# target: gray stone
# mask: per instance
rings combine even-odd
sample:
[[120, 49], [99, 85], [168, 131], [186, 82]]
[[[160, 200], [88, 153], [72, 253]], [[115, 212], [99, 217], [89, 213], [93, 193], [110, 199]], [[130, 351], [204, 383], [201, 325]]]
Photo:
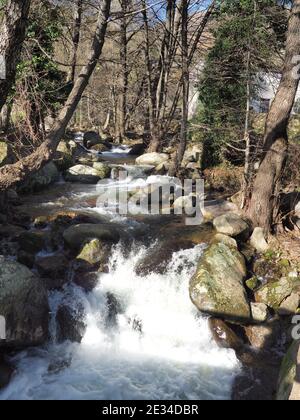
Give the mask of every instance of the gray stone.
[[254, 230], [252, 235], [250, 239], [250, 243], [252, 247], [256, 249], [259, 253], [264, 253], [268, 251], [269, 250], [269, 246], [265, 238], [263, 229], [259, 227], [256, 227]]
[[235, 237], [245, 233], [249, 231], [249, 227], [245, 220], [244, 220], [238, 215], [234, 213], [227, 213], [214, 219], [213, 224], [216, 230], [220, 233], [230, 236]]
[[148, 153], [141, 156], [136, 159], [136, 164], [139, 165], [148, 165], [156, 167], [163, 163], [164, 163], [168, 162], [169, 158], [169, 155], [161, 153]]
[[190, 288], [190, 295], [193, 302], [200, 311], [215, 316], [228, 320], [243, 322], [249, 322], [251, 318], [250, 308], [243, 282], [246, 275], [246, 269], [244, 257], [235, 248], [229, 247], [223, 243], [219, 243], [210, 245], [201, 258], [195, 276], [191, 279]]

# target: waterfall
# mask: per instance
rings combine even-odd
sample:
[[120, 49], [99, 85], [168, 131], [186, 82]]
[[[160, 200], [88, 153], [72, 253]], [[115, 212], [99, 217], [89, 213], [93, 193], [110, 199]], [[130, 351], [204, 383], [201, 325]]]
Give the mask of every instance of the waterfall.
[[[200, 315], [192, 304], [188, 294], [188, 283], [196, 268], [196, 264], [203, 250], [203, 246], [175, 253], [164, 274], [150, 274], [139, 277], [134, 270], [147, 253], [147, 249], [133, 246], [129, 256], [119, 245], [114, 248], [110, 262], [109, 274], [100, 274], [98, 285], [94, 291], [87, 295], [74, 285], [70, 285], [62, 292], [52, 292], [50, 301], [53, 320], [59, 303], [68, 300], [70, 304], [80, 302], [85, 308], [87, 328], [81, 344], [65, 343], [59, 345], [54, 342], [44, 348], [28, 350], [16, 356], [14, 361], [17, 365], [18, 371], [10, 385], [0, 393], [0, 399], [142, 399], [230, 399], [232, 381], [239, 367], [235, 354], [230, 350], [219, 349], [212, 339], [206, 319]], [[112, 308], [108, 301], [108, 296], [113, 297], [114, 304]], [[52, 333], [55, 337], [55, 324], [52, 322]], [[48, 366], [60, 366], [56, 370]]]

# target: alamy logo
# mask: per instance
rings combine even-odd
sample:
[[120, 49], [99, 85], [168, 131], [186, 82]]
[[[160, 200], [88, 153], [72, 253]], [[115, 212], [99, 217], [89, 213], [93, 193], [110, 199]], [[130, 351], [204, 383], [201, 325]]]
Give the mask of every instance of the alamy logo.
[[0, 317], [0, 340], [5, 340], [6, 338], [6, 322], [5, 317], [1, 316]]
[[0, 80], [5, 80], [6, 78], [6, 61], [4, 56], [0, 54]]

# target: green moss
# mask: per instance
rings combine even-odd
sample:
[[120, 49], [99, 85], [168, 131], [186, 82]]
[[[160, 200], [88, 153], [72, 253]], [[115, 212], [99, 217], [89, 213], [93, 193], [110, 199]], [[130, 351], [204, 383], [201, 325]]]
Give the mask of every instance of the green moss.
[[261, 284], [259, 280], [256, 276], [255, 276], [251, 278], [246, 281], [246, 284], [249, 289], [253, 291], [257, 289], [260, 285]]

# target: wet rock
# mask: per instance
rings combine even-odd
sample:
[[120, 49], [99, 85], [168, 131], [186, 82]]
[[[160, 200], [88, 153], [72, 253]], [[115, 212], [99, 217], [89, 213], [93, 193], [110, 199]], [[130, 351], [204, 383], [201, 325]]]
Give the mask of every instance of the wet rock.
[[89, 148], [92, 146], [102, 143], [101, 137], [100, 136], [97, 132], [91, 131], [87, 132], [86, 132], [83, 137], [83, 142], [85, 147]]
[[3, 238], [8, 238], [12, 240], [17, 240], [23, 232], [27, 232], [22, 227], [14, 225], [8, 224], [0, 224], [0, 237]]
[[41, 169], [38, 172], [27, 177], [25, 182], [18, 186], [18, 191], [22, 193], [27, 193], [39, 191], [52, 184], [58, 181], [60, 176], [59, 172], [56, 166], [53, 162], [50, 162]]
[[268, 316], [268, 306], [262, 303], [251, 303], [251, 307], [252, 317], [255, 322], [259, 323], [263, 323], [267, 320]]
[[19, 263], [24, 265], [30, 269], [32, 269], [34, 265], [35, 261], [35, 257], [34, 255], [22, 250], [18, 251], [17, 260]]
[[160, 153], [148, 153], [141, 156], [136, 159], [136, 164], [139, 165], [148, 165], [156, 167], [161, 164], [167, 162], [169, 159], [169, 155]]
[[101, 143], [100, 144], [94, 145], [90, 147], [90, 149], [96, 151], [100, 153], [107, 152], [111, 149], [106, 145]]
[[256, 249], [259, 253], [264, 253], [268, 251], [269, 250], [269, 246], [265, 238], [264, 232], [262, 228], [258, 227], [257, 226], [254, 230], [250, 239], [250, 243], [252, 247]]
[[143, 143], [134, 144], [129, 153], [129, 155], [134, 156], [139, 156], [144, 153], [145, 149], [145, 144]]
[[294, 292], [292, 291], [298, 292], [300, 286], [300, 282], [291, 278], [283, 277], [278, 281], [274, 281], [270, 282], [255, 292], [255, 301], [261, 303], [265, 303], [269, 307], [275, 310], [279, 309], [281, 304]]
[[86, 330], [86, 325], [84, 321], [84, 310], [82, 306], [78, 305], [76, 309], [71, 308], [68, 306], [64, 305], [59, 307], [56, 317], [57, 327], [57, 334], [56, 338], [59, 343], [63, 342], [67, 340], [74, 342], [81, 343], [81, 342]]
[[86, 272], [76, 271], [74, 274], [73, 281], [75, 284], [83, 289], [87, 292], [91, 292], [97, 285], [99, 282], [99, 272]]
[[20, 249], [28, 253], [32, 254], [36, 254], [40, 252], [46, 248], [46, 241], [47, 233], [42, 231], [37, 232], [27, 231], [22, 233], [19, 237], [18, 242]]
[[15, 348], [39, 345], [44, 343], [48, 337], [48, 332], [49, 310], [47, 292], [41, 280], [36, 276], [26, 267], [19, 263], [0, 256], [0, 314], [6, 318], [6, 340], [0, 343], [0, 347], [11, 347]]
[[106, 296], [107, 302], [107, 319], [106, 317], [107, 326], [113, 326], [117, 325], [117, 315], [124, 312], [121, 304], [116, 296], [112, 293], [108, 292]]
[[187, 249], [190, 249], [194, 247], [194, 245], [192, 241], [179, 238], [177, 240], [173, 240], [165, 241], [158, 245], [154, 248], [149, 250], [149, 251], [142, 261], [140, 261], [136, 268], [136, 273], [141, 276], [144, 276], [149, 274], [154, 273], [164, 274], [168, 268], [168, 264], [171, 262], [173, 254], [176, 252]]
[[70, 182], [86, 184], [97, 184], [100, 179], [101, 181], [102, 177], [102, 173], [95, 169], [85, 165], [80, 164], [70, 168], [65, 172], [64, 177], [66, 181]]
[[198, 309], [202, 312], [231, 321], [240, 322], [249, 322], [251, 318], [250, 308], [243, 282], [247, 272], [244, 258], [237, 250], [222, 243], [211, 244], [200, 259], [196, 273], [190, 283], [190, 296], [192, 301]]
[[236, 237], [240, 235], [247, 235], [249, 232], [249, 227], [246, 221], [241, 218], [241, 217], [234, 213], [227, 213], [214, 219], [213, 224], [218, 233], [221, 233], [229, 236]]
[[76, 225], [70, 227], [64, 231], [63, 236], [65, 243], [72, 249], [79, 249], [86, 242], [93, 239], [98, 239], [98, 240], [110, 243], [115, 243], [119, 242], [120, 238], [120, 233], [115, 227], [110, 224], [97, 224], [99, 225], [91, 224], [82, 224]]
[[58, 289], [62, 288], [65, 283], [67, 282], [69, 269], [69, 263], [65, 256], [61, 254], [54, 255], [43, 257], [37, 257], [35, 264], [38, 272], [43, 279], [47, 279], [46, 284], [48, 289], [55, 290], [53, 289]]
[[14, 372], [14, 369], [12, 365], [6, 361], [2, 355], [0, 355], [0, 390], [4, 388], [9, 384], [11, 379]]
[[223, 321], [219, 319], [215, 318], [210, 318], [208, 322], [209, 322], [209, 326], [215, 340], [219, 347], [224, 348], [230, 348], [236, 350], [234, 351], [239, 351], [244, 345], [243, 341], [239, 338], [235, 332]]

